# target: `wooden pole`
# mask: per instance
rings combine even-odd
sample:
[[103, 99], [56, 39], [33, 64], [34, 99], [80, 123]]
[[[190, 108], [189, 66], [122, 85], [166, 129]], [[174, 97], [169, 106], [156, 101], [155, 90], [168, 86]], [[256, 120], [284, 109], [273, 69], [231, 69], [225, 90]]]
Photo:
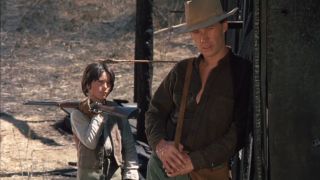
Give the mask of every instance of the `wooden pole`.
[[[135, 51], [135, 60], [148, 60], [151, 62], [153, 59], [153, 29], [152, 12], [152, 8], [153, 0], [137, 0], [136, 5], [136, 28]], [[145, 119], [144, 115], [148, 108], [149, 103], [151, 98], [152, 76], [152, 63], [134, 63], [134, 101], [137, 102], [138, 107], [140, 110], [137, 121], [137, 139], [146, 142], [145, 127]]]

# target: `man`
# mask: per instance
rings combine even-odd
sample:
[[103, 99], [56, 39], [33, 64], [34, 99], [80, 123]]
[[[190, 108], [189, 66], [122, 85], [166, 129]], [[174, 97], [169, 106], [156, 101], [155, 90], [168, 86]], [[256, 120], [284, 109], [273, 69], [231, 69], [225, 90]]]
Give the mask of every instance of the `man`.
[[[236, 12], [237, 8], [224, 14], [219, 0], [192, 0], [185, 3], [186, 23], [180, 26], [182, 32], [190, 32], [193, 40], [200, 53], [198, 57], [187, 59], [177, 63], [160, 85], [155, 93], [146, 116], [146, 134], [150, 145], [154, 152], [151, 156], [148, 165], [147, 180], [160, 179], [200, 179], [225, 180], [229, 179], [228, 166], [228, 161], [241, 147], [243, 143], [246, 122], [248, 117], [248, 111], [250, 84], [251, 66], [249, 62], [233, 54], [231, 50], [225, 43], [225, 33], [228, 28], [227, 18]], [[189, 89], [184, 116], [181, 140], [178, 150], [176, 149], [173, 142], [185, 80], [187, 64], [192, 61], [192, 70]]]

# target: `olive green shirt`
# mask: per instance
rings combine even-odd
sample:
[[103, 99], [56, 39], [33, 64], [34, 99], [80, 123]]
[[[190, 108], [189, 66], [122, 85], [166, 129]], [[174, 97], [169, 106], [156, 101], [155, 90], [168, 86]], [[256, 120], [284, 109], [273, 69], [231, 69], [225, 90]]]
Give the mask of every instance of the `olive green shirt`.
[[226, 56], [220, 60], [218, 65], [210, 72], [199, 103], [196, 102], [196, 97], [201, 88], [201, 81], [199, 71], [199, 63], [203, 60], [203, 56], [184, 60], [177, 63], [160, 85], [153, 97], [150, 104], [149, 109], [146, 113], [146, 133], [149, 144], [153, 150], [161, 139], [169, 140], [173, 140], [177, 121], [185, 76], [187, 62], [193, 60], [193, 68], [190, 86], [187, 101], [182, 133], [181, 142], [191, 158], [194, 168], [198, 169], [214, 167], [228, 161], [234, 154], [242, 146], [246, 129], [249, 108], [248, 107], [249, 101], [251, 73], [251, 66], [250, 62], [234, 55], [230, 49]]

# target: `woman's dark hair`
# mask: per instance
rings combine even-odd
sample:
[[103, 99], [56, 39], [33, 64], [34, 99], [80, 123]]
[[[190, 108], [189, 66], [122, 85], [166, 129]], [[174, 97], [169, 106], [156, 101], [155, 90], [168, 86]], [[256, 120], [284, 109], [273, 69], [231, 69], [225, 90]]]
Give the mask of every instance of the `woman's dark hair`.
[[108, 68], [107, 63], [102, 61], [103, 62], [93, 63], [92, 63], [88, 65], [83, 73], [81, 84], [82, 88], [82, 90], [85, 96], [88, 96], [89, 87], [90, 87], [92, 82], [98, 80], [103, 73], [104, 71], [110, 77], [110, 81], [111, 87], [110, 92], [113, 90], [115, 78], [114, 71], [113, 73], [112, 69]]

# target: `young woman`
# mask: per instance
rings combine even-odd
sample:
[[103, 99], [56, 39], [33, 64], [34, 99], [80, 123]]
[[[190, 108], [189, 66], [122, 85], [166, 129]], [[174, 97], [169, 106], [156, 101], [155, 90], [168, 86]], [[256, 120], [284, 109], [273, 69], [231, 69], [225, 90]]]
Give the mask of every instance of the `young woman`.
[[78, 159], [78, 166], [77, 179], [83, 180], [96, 179], [120, 179], [139, 179], [138, 171], [138, 161], [135, 146], [135, 142], [132, 135], [129, 124], [127, 119], [122, 119], [103, 112], [98, 112], [91, 109], [93, 103], [100, 103], [105, 104], [107, 103], [106, 99], [114, 87], [114, 83], [115, 77], [113, 71], [108, 68], [105, 62], [103, 62], [89, 64], [86, 68], [83, 74], [82, 81], [82, 91], [87, 98], [80, 103], [79, 109], [71, 113], [71, 121], [72, 129], [76, 140]]

